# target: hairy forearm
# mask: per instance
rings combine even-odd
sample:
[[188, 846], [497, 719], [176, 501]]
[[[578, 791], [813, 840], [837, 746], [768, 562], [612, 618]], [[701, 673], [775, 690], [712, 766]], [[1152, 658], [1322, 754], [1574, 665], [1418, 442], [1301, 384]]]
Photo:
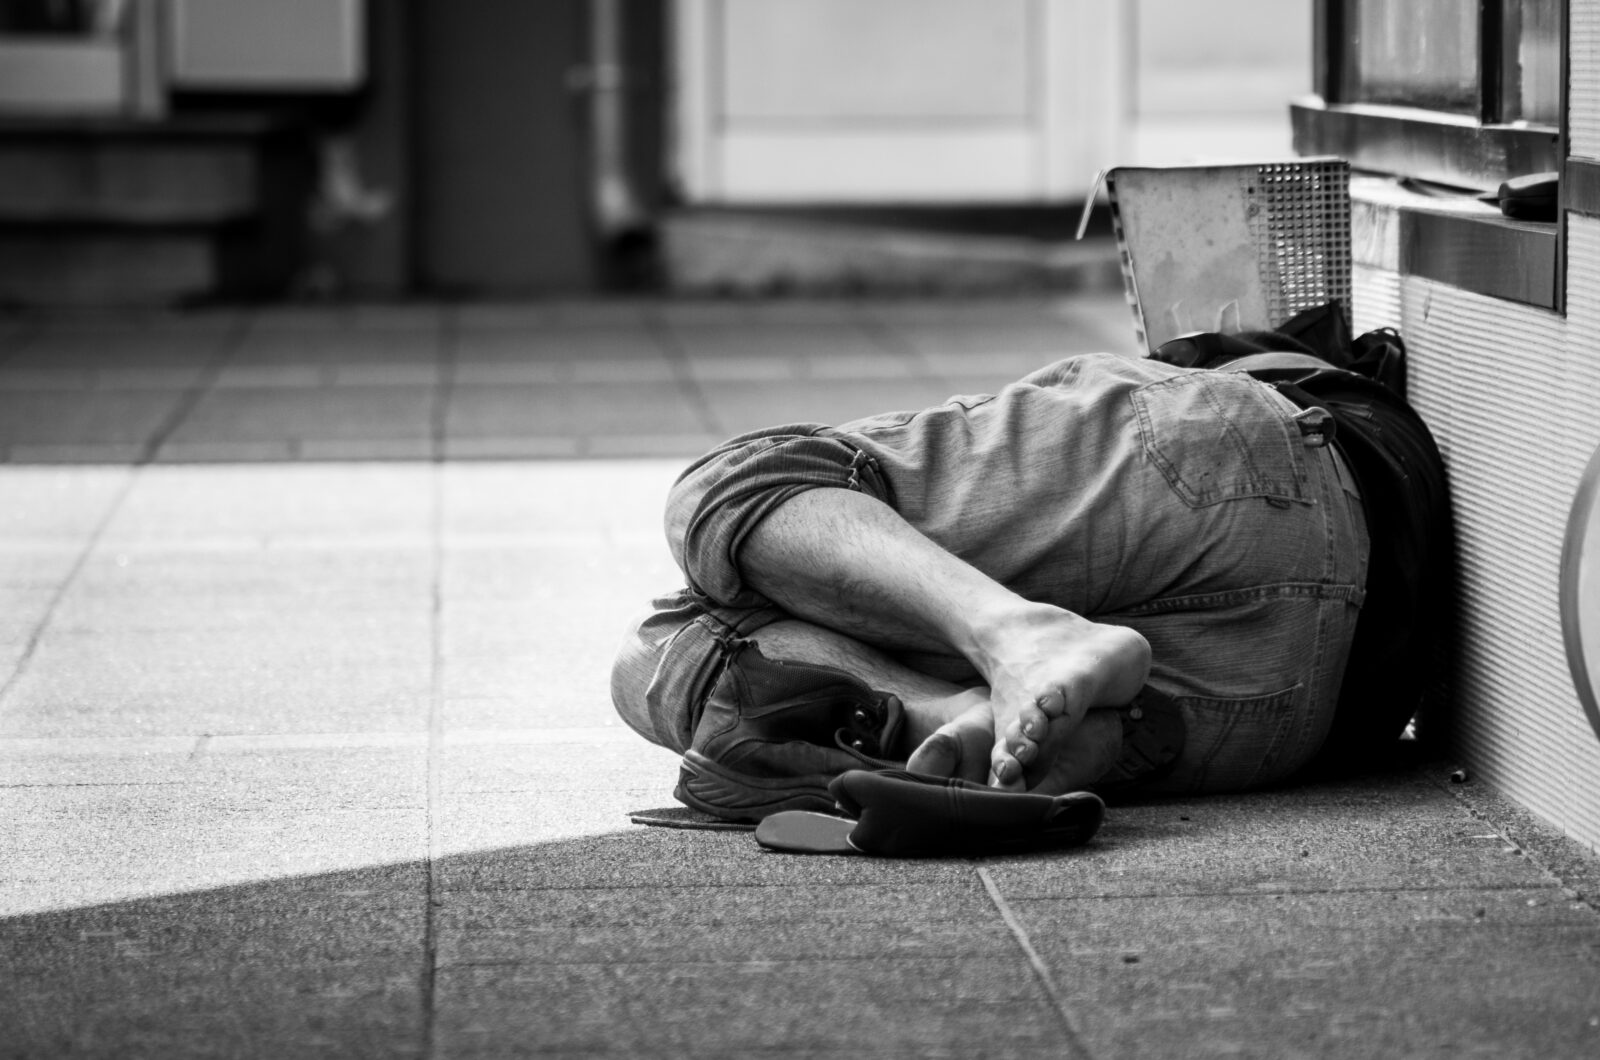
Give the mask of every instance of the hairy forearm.
[[892, 648], [961, 654], [975, 662], [974, 626], [981, 615], [1019, 603], [1014, 594], [922, 535], [887, 505], [863, 494], [841, 489], [813, 489], [791, 498], [762, 521], [745, 540], [738, 562], [745, 581], [790, 613], [870, 643]]

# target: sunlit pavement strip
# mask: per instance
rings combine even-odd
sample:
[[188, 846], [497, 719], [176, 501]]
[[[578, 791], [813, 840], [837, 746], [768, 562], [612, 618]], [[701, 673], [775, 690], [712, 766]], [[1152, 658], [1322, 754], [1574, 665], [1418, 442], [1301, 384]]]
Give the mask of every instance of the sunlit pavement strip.
[[[628, 615], [678, 581], [658, 529], [662, 497], [681, 462], [281, 465], [0, 468], [0, 587], [7, 599], [0, 658], [16, 661], [0, 699], [0, 824], [7, 855], [0, 876], [0, 914], [14, 916], [158, 894], [377, 866], [627, 830], [626, 809], [669, 802], [675, 760], [625, 728], [610, 708], [606, 669]], [[400, 671], [404, 679], [376, 698], [368, 685]]]
[[[266, 751], [417, 747], [428, 747], [431, 738], [425, 733], [304, 733], [265, 735], [203, 735], [195, 737], [89, 737], [15, 737], [6, 739], [3, 753], [8, 756], [90, 755], [121, 756], [152, 754], [221, 755]], [[633, 745], [640, 737], [619, 723], [615, 725], [564, 729], [494, 730], [490, 729], [446, 731], [439, 743], [446, 747], [523, 744], [584, 744], [614, 742]]]

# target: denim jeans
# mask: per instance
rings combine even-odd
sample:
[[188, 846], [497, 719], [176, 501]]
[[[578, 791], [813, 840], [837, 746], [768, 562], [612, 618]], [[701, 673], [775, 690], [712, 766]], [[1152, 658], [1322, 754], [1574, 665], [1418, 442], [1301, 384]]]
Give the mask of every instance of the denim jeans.
[[[1241, 374], [1183, 368], [1092, 354], [1053, 363], [996, 394], [954, 398], [932, 409], [879, 415], [836, 427], [800, 423], [733, 438], [691, 466], [673, 488], [666, 515], [668, 539], [689, 587], [658, 599], [630, 631], [613, 672], [613, 697], [622, 717], [649, 740], [683, 750], [729, 644], [786, 615], [742, 581], [739, 545], [761, 518], [796, 493], [813, 488], [851, 488], [878, 497], [935, 542], [1026, 598], [1138, 630], [1152, 645], [1151, 686], [1177, 699], [1189, 730], [1184, 754], [1159, 789], [1178, 793], [1235, 790], [1281, 781], [1315, 754], [1330, 725], [1365, 585], [1368, 542], [1358, 491], [1317, 410], [1302, 411], [1268, 385]], [[959, 682], [977, 678], [965, 659], [890, 652], [911, 667]]]

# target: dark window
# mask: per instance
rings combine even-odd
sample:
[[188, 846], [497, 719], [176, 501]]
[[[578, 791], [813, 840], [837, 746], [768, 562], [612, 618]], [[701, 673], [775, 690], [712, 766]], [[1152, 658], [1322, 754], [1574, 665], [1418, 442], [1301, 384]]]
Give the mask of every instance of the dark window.
[[1500, 210], [1475, 200], [1476, 193], [1498, 191], [1502, 183], [1517, 176], [1563, 172], [1559, 203], [1572, 203], [1572, 170], [1563, 157], [1563, 48], [1568, 0], [1316, 0], [1316, 96], [1291, 105], [1296, 150], [1303, 155], [1335, 155], [1348, 159], [1354, 168], [1411, 181], [1409, 194], [1392, 200], [1398, 271], [1493, 296], [1559, 310], [1563, 305], [1562, 224], [1503, 217]]
[[1507, 10], [1502, 47], [1502, 68], [1510, 72], [1503, 80], [1503, 121], [1522, 120], [1554, 126], [1560, 123], [1562, 6], [1555, 0], [1506, 0]]
[[1559, 111], [1561, 0], [1348, 0], [1330, 5], [1341, 77], [1333, 102], [1395, 104], [1475, 117], [1487, 122], [1527, 121], [1556, 125]]
[[1317, 91], [1321, 100], [1296, 107], [1297, 144], [1304, 152], [1346, 155], [1357, 167], [1470, 188], [1491, 189], [1509, 177], [1559, 168], [1562, 21], [1565, 0], [1319, 0], [1317, 11]]
[[1355, 0], [1345, 6], [1344, 55], [1347, 88], [1341, 101], [1398, 104], [1476, 115], [1480, 90], [1479, 63], [1480, 24], [1477, 0]]

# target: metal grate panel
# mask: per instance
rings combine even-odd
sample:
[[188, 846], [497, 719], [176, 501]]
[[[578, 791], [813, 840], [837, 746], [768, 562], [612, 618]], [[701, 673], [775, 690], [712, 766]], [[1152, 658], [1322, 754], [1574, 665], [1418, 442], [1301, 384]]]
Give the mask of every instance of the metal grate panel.
[[1151, 351], [1175, 336], [1197, 331], [1232, 331], [1275, 327], [1303, 310], [1335, 300], [1349, 307], [1351, 284], [1349, 168], [1340, 158], [1314, 158], [1220, 166], [1118, 167], [1105, 175], [1127, 294], [1139, 340]]
[[1304, 310], [1336, 300], [1348, 310], [1351, 294], [1351, 257], [1349, 171], [1345, 163], [1317, 162], [1258, 165], [1252, 186], [1259, 207], [1250, 211], [1251, 237], [1258, 253], [1258, 266], [1267, 297], [1269, 323], [1278, 325]]

